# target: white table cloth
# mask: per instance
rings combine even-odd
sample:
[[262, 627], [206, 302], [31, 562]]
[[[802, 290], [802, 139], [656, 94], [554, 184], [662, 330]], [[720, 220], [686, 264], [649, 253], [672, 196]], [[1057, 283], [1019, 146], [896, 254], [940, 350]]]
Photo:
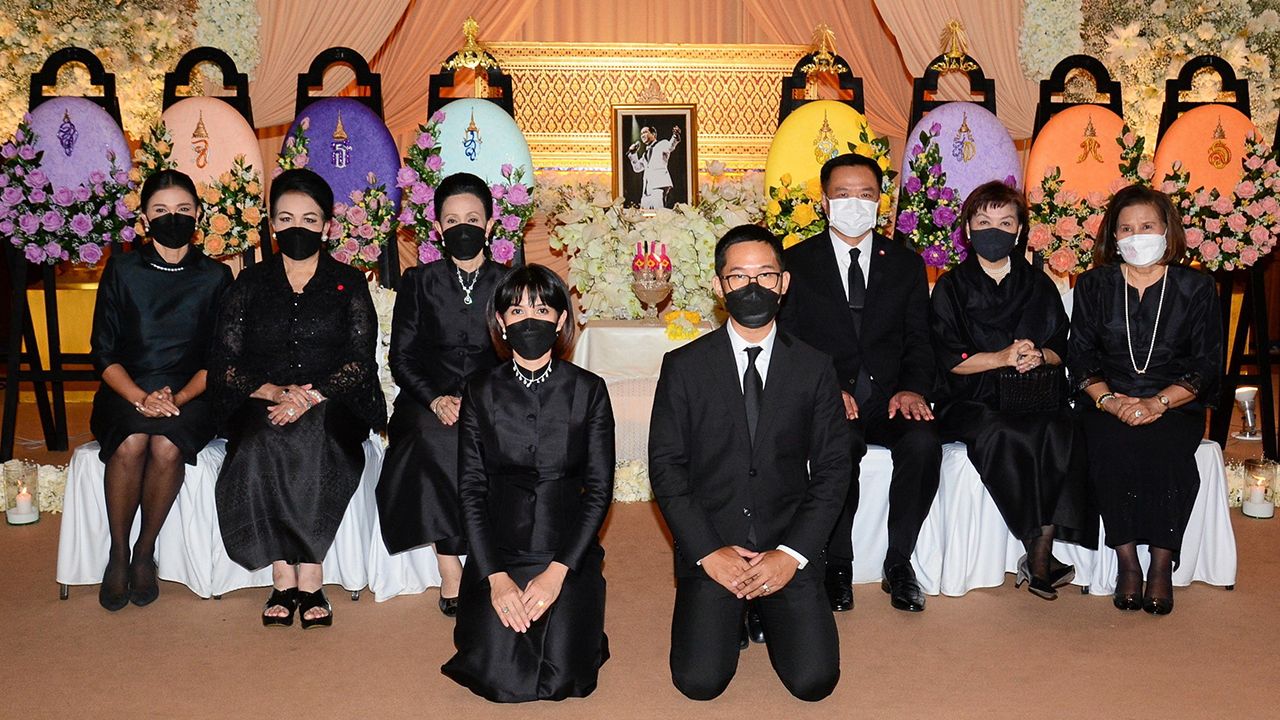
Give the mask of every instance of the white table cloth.
[[[227, 557], [218, 524], [214, 491], [217, 475], [225, 455], [225, 441], [214, 440], [199, 453], [197, 466], [187, 466], [183, 487], [155, 543], [159, 578], [183, 584], [204, 599], [242, 588], [271, 586], [272, 579], [270, 566], [250, 572]], [[90, 585], [100, 583], [110, 548], [103, 482], [105, 468], [98, 459], [99, 443], [91, 442], [76, 448], [69, 466], [55, 577], [61, 585]], [[364, 443], [365, 469], [323, 564], [324, 583], [340, 585], [351, 592], [362, 590], [368, 582], [367, 564], [375, 514], [373, 492], [380, 470], [383, 452], [379, 438], [373, 436]], [[136, 539], [140, 520], [135, 519], [131, 540]]]

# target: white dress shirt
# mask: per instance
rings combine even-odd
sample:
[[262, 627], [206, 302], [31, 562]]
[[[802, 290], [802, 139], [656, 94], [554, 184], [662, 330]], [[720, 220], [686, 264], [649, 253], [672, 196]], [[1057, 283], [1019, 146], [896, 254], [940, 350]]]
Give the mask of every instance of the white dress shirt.
[[851, 263], [850, 250], [856, 248], [860, 250], [859, 261], [865, 284], [869, 285], [870, 274], [872, 241], [873, 233], [869, 233], [855, 246], [851, 246], [833, 232], [829, 233], [839, 271], [840, 280], [847, 299], [849, 291], [848, 284], [848, 275]]
[[[732, 322], [728, 322], [726, 325], [737, 369], [737, 376], [741, 390], [744, 375], [746, 371], [748, 359], [746, 348], [751, 347], [758, 347], [762, 349], [755, 360], [755, 367], [761, 378], [762, 384], [767, 383], [767, 377], [772, 351], [777, 334], [777, 322], [772, 323], [766, 337], [759, 342], [753, 343], [741, 337], [735, 329]], [[805, 557], [793, 549], [785, 545], [779, 545], [777, 549], [787, 554], [798, 562], [797, 570], [804, 569], [808, 561]], [[845, 264], [848, 265], [848, 257]]]

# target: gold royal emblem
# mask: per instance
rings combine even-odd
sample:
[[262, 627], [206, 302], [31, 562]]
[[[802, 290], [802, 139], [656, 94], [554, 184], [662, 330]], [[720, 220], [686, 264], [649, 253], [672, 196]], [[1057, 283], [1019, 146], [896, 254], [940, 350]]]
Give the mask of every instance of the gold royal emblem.
[[1213, 135], [1214, 141], [1209, 148], [1207, 158], [1210, 165], [1219, 170], [1224, 169], [1233, 157], [1225, 142], [1226, 136], [1220, 117]]

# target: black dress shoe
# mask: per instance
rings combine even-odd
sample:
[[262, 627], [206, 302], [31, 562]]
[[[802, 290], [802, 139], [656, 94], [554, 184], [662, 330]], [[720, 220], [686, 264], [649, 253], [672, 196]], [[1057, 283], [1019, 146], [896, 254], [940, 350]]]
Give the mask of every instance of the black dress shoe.
[[160, 593], [157, 575], [157, 569], [154, 559], [147, 559], [139, 561], [136, 557], [129, 568], [131, 577], [129, 599], [136, 606], [143, 607], [155, 601]]
[[439, 608], [442, 614], [450, 618], [456, 618], [458, 607], [458, 597], [448, 598], [440, 597], [438, 601]]
[[1142, 609], [1143, 605], [1141, 592], [1142, 586], [1141, 580], [1138, 583], [1137, 588], [1132, 592], [1122, 592], [1119, 587], [1120, 583], [1119, 574], [1117, 580], [1117, 588], [1113, 593], [1113, 605], [1118, 609], [1124, 611], [1136, 611]]
[[104, 571], [104, 575], [99, 592], [99, 603], [105, 609], [111, 612], [116, 612], [128, 605], [130, 596], [127, 567], [120, 563], [114, 563], [109, 561]]
[[1153, 615], [1166, 615], [1172, 613], [1174, 606], [1174, 602], [1173, 598], [1166, 598], [1144, 597], [1142, 600], [1142, 609], [1146, 612]]
[[762, 644], [766, 642], [764, 630], [758, 609], [754, 602], [750, 602], [747, 607], [746, 620], [745, 625], [749, 639], [758, 644]]
[[890, 567], [885, 568], [882, 583], [882, 590], [890, 595], [892, 608], [909, 612], [922, 612], [925, 607], [925, 601], [924, 594], [909, 563], [901, 563]]
[[748, 648], [750, 643], [749, 634], [746, 618], [744, 617], [743, 623], [741, 625], [739, 639], [739, 650], [741, 651]]
[[825, 586], [830, 605], [833, 612], [842, 612], [852, 610], [854, 606], [854, 599], [851, 585], [852, 577], [852, 562], [832, 561], [827, 565], [825, 579]]

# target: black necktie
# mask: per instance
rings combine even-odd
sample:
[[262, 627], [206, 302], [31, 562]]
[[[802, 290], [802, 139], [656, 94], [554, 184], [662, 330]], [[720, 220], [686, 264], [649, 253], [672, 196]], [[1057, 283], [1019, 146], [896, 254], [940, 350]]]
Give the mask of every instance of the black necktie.
[[746, 347], [748, 361], [743, 377], [743, 390], [749, 434], [753, 444], [759, 417], [763, 388], [763, 380], [756, 367], [755, 362], [762, 350], [759, 346]]
[[853, 248], [849, 250], [850, 258], [850, 265], [848, 273], [848, 302], [850, 309], [859, 316], [865, 304], [866, 292], [865, 279], [859, 262], [860, 248]]

